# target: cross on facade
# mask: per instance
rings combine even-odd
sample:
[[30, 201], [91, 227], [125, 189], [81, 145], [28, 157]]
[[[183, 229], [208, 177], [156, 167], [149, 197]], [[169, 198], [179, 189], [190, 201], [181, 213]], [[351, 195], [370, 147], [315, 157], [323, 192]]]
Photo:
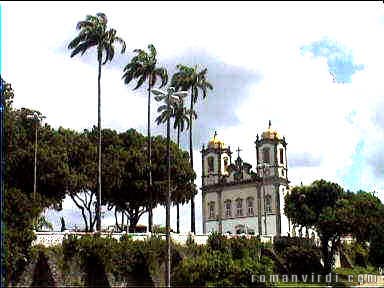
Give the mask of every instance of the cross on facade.
[[238, 153], [238, 158], [240, 158], [240, 151], [241, 151], [243, 150], [238, 147], [238, 149], [236, 150]]

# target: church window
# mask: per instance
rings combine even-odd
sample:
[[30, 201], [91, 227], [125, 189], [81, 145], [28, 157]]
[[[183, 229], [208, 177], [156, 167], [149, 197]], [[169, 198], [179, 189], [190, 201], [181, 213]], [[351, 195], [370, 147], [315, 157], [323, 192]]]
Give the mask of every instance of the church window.
[[214, 158], [213, 156], [209, 156], [207, 159], [208, 165], [208, 172], [213, 172], [214, 170]]
[[271, 201], [272, 203], [271, 199], [271, 196], [269, 195], [267, 195], [265, 199], [265, 211], [266, 213], [270, 213], [272, 212]]
[[270, 161], [270, 149], [268, 148], [264, 148], [263, 151], [263, 161], [264, 163], [268, 163], [269, 165]]
[[232, 211], [231, 199], [230, 201], [229, 199], [225, 201], [226, 217], [230, 217], [232, 216], [231, 209]]
[[248, 216], [254, 216], [254, 199], [252, 197], [248, 197], [250, 198], [247, 198], [247, 204]]
[[236, 216], [243, 216], [243, 210], [242, 206], [243, 202], [243, 199], [237, 199], [236, 202]]
[[215, 202], [211, 201], [213, 202], [210, 202], [208, 206], [209, 206], [209, 217], [210, 219], [214, 219], [215, 217]]
[[284, 164], [284, 159], [283, 155], [284, 151], [283, 148], [280, 148], [280, 164]]
[[224, 157], [224, 170], [227, 171], [228, 165], [228, 157]]

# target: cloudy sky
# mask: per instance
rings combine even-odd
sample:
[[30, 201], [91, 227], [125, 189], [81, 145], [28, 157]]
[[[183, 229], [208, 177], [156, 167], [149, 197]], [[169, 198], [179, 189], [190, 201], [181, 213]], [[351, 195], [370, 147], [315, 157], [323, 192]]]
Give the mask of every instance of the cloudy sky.
[[[72, 59], [66, 45], [76, 36], [76, 23], [87, 15], [103, 12], [107, 15], [109, 27], [114, 28], [126, 42], [128, 53], [124, 55], [117, 54], [113, 62], [102, 67], [102, 126], [122, 131], [133, 127], [146, 134], [146, 94], [144, 89], [132, 90], [133, 86], [126, 86], [121, 79], [122, 70], [133, 55], [132, 50], [138, 48], [144, 49], [152, 42], [158, 51], [158, 62], [172, 74], [179, 63], [208, 67], [208, 77], [215, 89], [196, 106], [199, 118], [194, 126], [194, 163], [201, 163], [200, 149], [211, 137], [216, 129], [219, 139], [234, 148], [241, 147], [241, 158], [255, 166], [254, 138], [265, 130], [270, 119], [274, 128], [287, 139], [288, 175], [292, 185], [307, 184], [321, 178], [339, 183], [346, 189], [374, 191], [384, 201], [384, 91], [382, 78], [384, 74], [384, 5], [381, 1], [369, 2], [103, 2], [73, 2], [69, 3], [23, 2], [13, 3], [2, 1], [2, 77], [15, 88], [15, 106], [37, 109], [47, 116], [46, 121], [54, 127], [60, 126], [80, 130], [97, 124], [97, 65], [94, 51]], [[68, 225], [81, 224], [80, 213], [71, 211], [72, 203], [66, 199], [63, 212], [57, 213], [49, 212], [49, 218], [59, 227], [58, 216], [65, 215]], [[181, 229], [185, 232], [190, 230], [189, 205], [182, 207]], [[196, 198], [197, 232], [202, 232], [201, 213], [201, 191]], [[155, 127], [157, 103], [152, 104], [153, 133], [165, 135], [164, 127]], [[155, 212], [155, 223], [165, 224], [165, 210], [159, 207]], [[201, 165], [196, 164], [197, 184], [201, 184]], [[115, 221], [109, 216], [102, 221], [110, 225]], [[172, 225], [175, 226], [175, 211], [172, 210]], [[183, 140], [184, 148], [188, 149], [186, 134]], [[148, 220], [144, 216], [140, 222], [146, 224]]]

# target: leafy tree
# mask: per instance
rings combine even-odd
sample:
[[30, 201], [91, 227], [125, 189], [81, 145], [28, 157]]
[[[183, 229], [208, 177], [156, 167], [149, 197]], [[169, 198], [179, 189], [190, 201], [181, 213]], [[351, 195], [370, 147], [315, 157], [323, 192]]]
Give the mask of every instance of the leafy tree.
[[[96, 16], [87, 15], [85, 20], [78, 22], [76, 27], [79, 32], [79, 34], [69, 43], [68, 48], [73, 50], [70, 57], [72, 57], [80, 53], [82, 55], [88, 50], [93, 47], [97, 47], [98, 75], [98, 130], [99, 134], [98, 141], [98, 192], [96, 195], [97, 203], [96, 208], [97, 230], [100, 231], [101, 227], [101, 176], [101, 132], [101, 90], [100, 86], [101, 72], [101, 66], [112, 60], [114, 58], [115, 50], [114, 46], [116, 42], [122, 46], [121, 53], [125, 53], [126, 45], [123, 39], [116, 35], [116, 29], [107, 29], [107, 16], [103, 13], [97, 13]], [[105, 57], [103, 61], [103, 53]]]
[[[174, 124], [173, 128], [177, 130], [177, 146], [180, 147], [180, 133], [189, 128], [189, 119], [188, 114], [192, 113], [195, 120], [197, 116], [195, 111], [191, 111], [185, 108], [183, 102], [181, 101], [179, 102], [171, 102], [171, 113], [170, 117], [174, 118]], [[168, 116], [167, 109], [167, 105], [163, 104], [157, 109], [160, 114], [156, 119], [157, 124], [159, 125], [167, 122]], [[177, 211], [177, 233], [180, 233], [179, 221], [180, 217], [179, 212], [179, 205], [180, 204], [176, 203]]]
[[[109, 165], [105, 170], [109, 181], [108, 189], [104, 190], [105, 200], [109, 205], [117, 207], [119, 211], [126, 211], [128, 219], [130, 220], [130, 229], [132, 232], [142, 214], [146, 212], [148, 208], [158, 204], [164, 204], [166, 199], [167, 176], [166, 153], [166, 140], [160, 136], [153, 138], [152, 164], [153, 192], [151, 197], [149, 194], [146, 173], [146, 157], [145, 144], [148, 139], [133, 129], [127, 131], [119, 134], [119, 144], [109, 148], [111, 151], [106, 153], [106, 158], [105, 162]], [[191, 180], [196, 177], [194, 171], [190, 168], [188, 153], [182, 151], [172, 142], [171, 149], [171, 153], [173, 157], [171, 169], [172, 192], [171, 199], [174, 203], [178, 202], [183, 203], [190, 199], [196, 192], [195, 185], [191, 185]]]
[[[8, 85], [9, 89], [6, 93], [8, 94], [7, 106], [5, 116], [6, 120], [5, 127], [5, 151], [6, 156], [5, 187], [19, 189], [24, 193], [29, 194], [33, 193], [34, 174], [35, 128], [36, 122], [32, 119], [27, 118], [35, 112], [42, 117], [40, 112], [25, 108], [17, 109], [13, 109], [11, 105], [13, 97], [13, 91], [10, 85]], [[46, 207], [52, 206], [57, 209], [61, 209], [61, 204], [66, 195], [65, 185], [68, 174], [68, 168], [65, 161], [66, 153], [63, 138], [53, 129], [47, 123], [43, 126], [38, 122], [38, 136], [37, 163], [37, 193], [41, 195], [39, 205]]]
[[27, 265], [31, 260], [31, 244], [35, 237], [33, 230], [33, 220], [41, 213], [42, 209], [38, 202], [40, 199], [40, 194], [37, 194], [34, 200], [31, 193], [27, 194], [16, 188], [6, 188], [5, 190], [3, 219], [5, 228], [6, 228], [4, 235], [5, 249], [5, 265], [6, 269], [5, 278], [6, 276], [5, 282], [7, 287], [11, 286], [11, 283], [16, 283]]
[[340, 243], [341, 236], [351, 232], [348, 223], [351, 210], [351, 206], [347, 199], [343, 198], [345, 195], [344, 189], [337, 184], [323, 180], [318, 180], [307, 186], [298, 186], [293, 188], [290, 194], [287, 194], [285, 198], [285, 206], [284, 211], [288, 218], [292, 220], [294, 224], [301, 225], [307, 227], [313, 227], [318, 232], [321, 242], [325, 273], [329, 273], [332, 268], [335, 250]]
[[[207, 95], [208, 89], [212, 90], [213, 86], [207, 81], [207, 68], [203, 69], [199, 71], [197, 66], [191, 67], [179, 64], [177, 67], [178, 71], [173, 75], [171, 82], [171, 86], [176, 88], [176, 91], [180, 89], [186, 91], [191, 89], [190, 106], [190, 111], [194, 111], [193, 107], [196, 103], [199, 95], [199, 91], [201, 91], [203, 100]], [[193, 170], [193, 156], [192, 133], [193, 113], [189, 113], [189, 138], [190, 160], [191, 166]], [[191, 232], [195, 233], [195, 210], [194, 199], [192, 196], [191, 203]]]
[[382, 218], [384, 217], [383, 210], [384, 205], [381, 203], [380, 199], [375, 196], [371, 193], [360, 190], [356, 193], [348, 192], [347, 197], [349, 200], [351, 205], [350, 226], [352, 230], [352, 233], [355, 237], [357, 242], [365, 246], [365, 242], [370, 240], [372, 233], [377, 230], [376, 227], [378, 223], [380, 223]]
[[[37, 218], [44, 208], [53, 207], [61, 210], [61, 204], [66, 192], [65, 188], [68, 175], [68, 168], [66, 164], [66, 153], [63, 140], [58, 133], [47, 124], [43, 126], [39, 122], [38, 131], [39, 136], [37, 154], [37, 194], [33, 197], [34, 144], [36, 123], [27, 117], [35, 112], [42, 117], [41, 113], [26, 108], [16, 109], [12, 107], [14, 92], [10, 84], [6, 82], [4, 91], [5, 105], [5, 125], [4, 142], [6, 166], [4, 186], [5, 190], [3, 219], [5, 229], [5, 248], [6, 280], [8, 284], [15, 283], [26, 265], [31, 259], [30, 247], [34, 237], [32, 220]], [[48, 224], [40, 220], [40, 224]]]
[[[134, 89], [135, 90], [142, 86], [144, 82], [148, 81], [148, 118], [148, 127], [147, 131], [148, 151], [148, 186], [150, 190], [152, 186], [152, 167], [151, 158], [152, 160], [151, 151], [152, 153], [151, 144], [151, 136], [150, 115], [151, 89], [157, 84], [157, 80], [161, 80], [160, 88], [166, 84], [168, 80], [167, 70], [161, 67], [157, 67], [157, 58], [156, 60], [157, 53], [153, 44], [149, 44], [148, 47], [149, 53], [140, 49], [135, 49], [134, 52], [138, 54], [132, 58], [131, 62], [126, 65], [123, 72], [124, 72], [123, 77], [124, 83], [128, 85], [132, 80], [136, 79], [137, 81], [136, 85]], [[149, 207], [148, 212], [149, 210], [149, 231], [151, 231], [153, 222], [152, 207]]]

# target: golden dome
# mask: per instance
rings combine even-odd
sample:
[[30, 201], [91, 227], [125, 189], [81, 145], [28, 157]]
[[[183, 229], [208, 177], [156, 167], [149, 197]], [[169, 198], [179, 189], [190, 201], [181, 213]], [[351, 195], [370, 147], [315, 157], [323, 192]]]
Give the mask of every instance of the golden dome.
[[261, 137], [263, 138], [261, 139], [279, 140], [281, 139], [280, 136], [277, 131], [276, 131], [272, 129], [271, 128], [271, 121], [269, 121], [269, 125], [268, 129], [264, 132], [263, 132]]
[[219, 148], [219, 147], [223, 148], [224, 146], [224, 142], [223, 142], [216, 137], [217, 135], [216, 130], [215, 133], [213, 137], [208, 143], [208, 147], [211, 148]]

